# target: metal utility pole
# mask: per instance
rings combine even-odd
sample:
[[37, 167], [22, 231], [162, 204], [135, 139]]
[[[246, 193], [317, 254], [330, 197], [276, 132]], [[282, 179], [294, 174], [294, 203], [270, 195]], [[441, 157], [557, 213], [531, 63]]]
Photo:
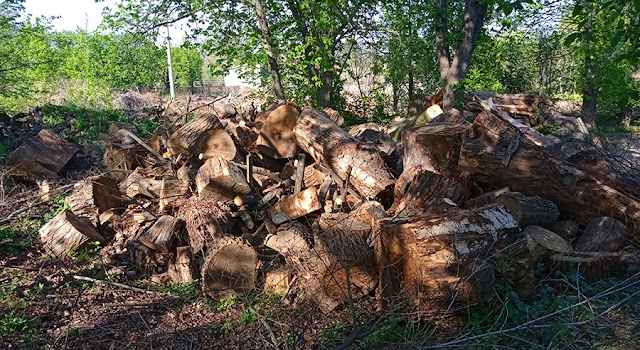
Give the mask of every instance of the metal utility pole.
[[172, 63], [171, 50], [171, 46], [169, 34], [169, 27], [167, 24], [167, 51], [168, 69], [169, 79], [170, 91], [170, 95], [171, 99], [174, 99], [175, 97], [174, 83], [173, 76]]

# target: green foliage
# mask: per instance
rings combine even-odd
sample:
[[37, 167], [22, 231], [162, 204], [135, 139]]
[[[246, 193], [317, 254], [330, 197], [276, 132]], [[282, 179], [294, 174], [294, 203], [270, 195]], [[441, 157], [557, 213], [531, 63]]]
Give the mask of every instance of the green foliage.
[[67, 116], [71, 119], [71, 128], [64, 131], [62, 136], [68, 141], [81, 144], [83, 140], [95, 140], [98, 134], [108, 132], [109, 126], [114, 122], [126, 122], [127, 120], [121, 111], [109, 109], [103, 109], [97, 110], [84, 108], [71, 104], [60, 106], [48, 104], [42, 107], [43, 120], [47, 123], [54, 125], [53, 123], [60, 122]]
[[85, 247], [77, 251], [72, 250], [68, 252], [68, 256], [72, 257], [75, 262], [80, 264], [88, 262], [92, 260], [96, 255], [101, 248], [100, 242], [94, 241], [96, 242], [91, 242]]
[[2, 141], [0, 141], [0, 157], [1, 157], [5, 158], [9, 156], [10, 152], [9, 146], [6, 142]]
[[322, 330], [318, 334], [319, 338], [323, 341], [327, 342], [328, 341], [334, 341], [344, 338], [348, 333], [348, 329], [343, 323], [339, 322], [331, 322]]
[[178, 297], [181, 301], [191, 300], [195, 299], [198, 294], [200, 290], [200, 280], [195, 280], [187, 283], [172, 283], [158, 284], [154, 286], [155, 291], [163, 294]]
[[243, 326], [249, 327], [253, 327], [256, 325], [257, 321], [257, 317], [255, 313], [248, 309], [244, 310], [239, 313], [239, 324]]

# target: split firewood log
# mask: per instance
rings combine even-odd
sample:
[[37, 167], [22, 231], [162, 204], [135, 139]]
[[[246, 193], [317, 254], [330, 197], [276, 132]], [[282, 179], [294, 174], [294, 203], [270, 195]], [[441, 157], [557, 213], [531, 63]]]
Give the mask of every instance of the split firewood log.
[[22, 142], [19, 147], [12, 152], [7, 159], [6, 168], [11, 170], [9, 175], [19, 178], [33, 181], [46, 178], [56, 177], [76, 154], [79, 150], [76, 146], [64, 140], [52, 131], [48, 129], [43, 129], [36, 135]]
[[68, 210], [64, 210], [52, 219], [39, 230], [40, 237], [45, 249], [62, 258], [67, 256], [71, 252], [82, 248], [91, 242], [97, 241], [101, 243], [105, 242], [103, 236], [98, 233], [94, 225], [87, 218], [80, 218]]
[[621, 222], [610, 217], [603, 216], [590, 220], [576, 243], [576, 250], [587, 252], [619, 252], [627, 243], [627, 230], [625, 225]]
[[305, 108], [302, 113], [294, 129], [295, 139], [298, 145], [318, 162], [333, 170], [343, 181], [347, 176], [347, 170], [351, 168], [351, 182], [356, 190], [364, 197], [371, 198], [378, 196], [391, 196], [394, 178], [376, 148], [362, 144], [330, 120], [323, 112], [310, 108]]
[[183, 197], [189, 193], [189, 186], [179, 179], [171, 175], [165, 175], [156, 171], [153, 169], [137, 168], [134, 172], [129, 175], [124, 181], [120, 183], [119, 188], [122, 193], [131, 198], [140, 195], [154, 199], [162, 199], [170, 203], [179, 198]]
[[294, 272], [291, 266], [287, 265], [265, 272], [264, 288], [264, 292], [269, 294], [284, 293], [287, 289], [292, 280], [292, 277]]
[[101, 214], [105, 213], [111, 209], [120, 208], [122, 205], [121, 195], [117, 185], [112, 179], [102, 176], [95, 176], [83, 180], [75, 184], [72, 194], [64, 200], [72, 212], [78, 216], [87, 218], [92, 224], [98, 228], [103, 223], [100, 219]]
[[208, 253], [201, 272], [203, 285], [203, 291], [216, 300], [218, 299], [227, 298], [248, 293], [255, 288], [256, 274], [258, 259], [256, 252], [249, 246], [236, 239], [229, 238], [218, 241], [215, 247], [212, 247]]
[[494, 244], [519, 231], [517, 222], [501, 205], [490, 205], [485, 207], [466, 210], [456, 208], [436, 214], [384, 219], [380, 220], [379, 231], [373, 235], [380, 235], [380, 243], [376, 245], [376, 257], [382, 257], [387, 263], [382, 270], [380, 284], [385, 283], [386, 294], [390, 290], [397, 294], [402, 281], [407, 297], [413, 302], [423, 306], [437, 308], [450, 305], [451, 300], [487, 299], [494, 293], [491, 287], [495, 284], [493, 264], [488, 260], [491, 255], [491, 248]]
[[577, 166], [556, 156], [555, 151], [561, 150], [561, 144], [556, 138], [549, 138], [523, 126], [507, 116], [498, 116], [491, 112], [486, 111], [479, 114], [472, 126], [471, 136], [465, 139], [460, 154], [459, 167], [461, 171], [468, 171], [474, 180], [498, 186], [505, 186], [529, 196], [539, 196], [555, 202], [561, 212], [579, 223], [585, 224], [592, 218], [604, 213], [610, 213], [613, 218], [625, 222], [628, 228], [635, 231], [640, 225], [640, 196], [616, 183], [604, 179], [605, 175], [583, 170]]
[[469, 189], [468, 178], [461, 176], [455, 176], [447, 177], [437, 174], [425, 169], [422, 165], [417, 165], [404, 171], [398, 180], [395, 187], [395, 201], [391, 208], [397, 215], [408, 216], [431, 211], [444, 207], [448, 207], [452, 204], [460, 206], [469, 195]]
[[448, 174], [457, 172], [459, 155], [463, 140], [470, 127], [462, 124], [448, 123], [430, 123], [426, 125], [406, 130], [402, 133], [403, 165], [406, 170], [416, 165], [423, 165], [424, 169], [439, 174]]
[[147, 167], [151, 164], [145, 159], [148, 153], [148, 152], [144, 147], [136, 143], [128, 145], [108, 144], [104, 153], [102, 163], [110, 176], [119, 181], [123, 180], [133, 172], [137, 167]]
[[323, 208], [318, 195], [318, 191], [314, 186], [298, 193], [282, 199], [269, 209], [269, 216], [276, 225], [307, 215]]
[[325, 313], [331, 312], [340, 302], [326, 294], [322, 287], [323, 272], [327, 271], [321, 259], [313, 250], [309, 241], [311, 234], [309, 228], [298, 222], [292, 222], [281, 225], [275, 235], [267, 235], [264, 245], [278, 252], [283, 255], [287, 262], [295, 267], [301, 277], [305, 279], [305, 292], [311, 299], [315, 301], [319, 308]]
[[182, 154], [189, 154], [196, 144], [196, 142], [202, 133], [212, 129], [223, 129], [222, 124], [216, 115], [210, 115], [200, 116], [195, 118], [184, 125], [175, 132], [171, 136], [167, 142], [167, 147], [170, 153], [175, 156]]
[[293, 130], [300, 115], [299, 111], [291, 105], [285, 104], [273, 110], [265, 120], [260, 132], [257, 142], [258, 148], [260, 152], [266, 155], [277, 159], [294, 157], [299, 151], [298, 146], [293, 138]]
[[557, 222], [559, 215], [559, 211], [557, 206], [551, 201], [538, 196], [528, 197], [518, 192], [508, 192], [497, 197], [494, 202], [500, 204], [504, 205], [507, 210], [518, 222], [520, 227], [524, 228], [530, 225], [536, 225], [549, 229]]

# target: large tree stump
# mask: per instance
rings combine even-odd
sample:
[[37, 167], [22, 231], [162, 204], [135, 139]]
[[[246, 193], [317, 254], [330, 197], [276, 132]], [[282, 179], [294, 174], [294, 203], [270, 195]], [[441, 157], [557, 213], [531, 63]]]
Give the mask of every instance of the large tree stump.
[[627, 229], [623, 223], [610, 217], [603, 216], [590, 220], [575, 245], [576, 250], [587, 252], [618, 252], [627, 244]]
[[253, 248], [237, 240], [228, 238], [224, 241], [219, 241], [215, 247], [210, 250], [203, 265], [202, 270], [203, 291], [215, 299], [229, 298], [234, 296], [248, 293], [255, 287], [256, 273], [258, 261], [257, 255]]
[[559, 215], [558, 207], [551, 201], [545, 199], [538, 196], [528, 197], [518, 192], [509, 192], [501, 195], [496, 198], [495, 203], [504, 205], [507, 210], [518, 222], [520, 227], [525, 228], [530, 225], [537, 225], [548, 229], [552, 228], [558, 219]]
[[102, 223], [99, 216], [111, 209], [122, 207], [121, 195], [117, 185], [112, 179], [101, 176], [90, 177], [75, 184], [72, 194], [66, 198], [65, 202], [73, 213], [80, 217], [85, 217], [91, 221], [98, 229]]
[[63, 210], [39, 230], [40, 237], [45, 249], [60, 257], [65, 257], [70, 252], [83, 248], [87, 243], [97, 241], [104, 244], [104, 239], [96, 230], [93, 224], [87, 218], [80, 218], [68, 210]]
[[444, 201], [447, 200], [460, 207], [469, 194], [469, 187], [467, 178], [460, 176], [445, 177], [424, 168], [424, 165], [417, 165], [404, 171], [398, 180], [394, 189], [395, 195], [395, 200], [391, 209], [398, 215], [409, 216], [419, 213], [432, 211], [444, 207], [451, 206]]
[[494, 244], [519, 231], [518, 225], [514, 218], [500, 205], [491, 205], [469, 210], [455, 209], [436, 214], [384, 219], [380, 221], [379, 226], [380, 244], [375, 246], [379, 251], [375, 255], [388, 263], [383, 269], [380, 283], [386, 282], [385, 288], [390, 289], [395, 293], [399, 292], [400, 282], [404, 282], [404, 290], [409, 300], [417, 304], [426, 301], [425, 307], [445, 307], [454, 299], [465, 301], [472, 299], [485, 299], [493, 294], [492, 288], [494, 284], [493, 264], [487, 260], [491, 255], [491, 248]]
[[330, 168], [344, 181], [347, 176], [347, 170], [351, 168], [350, 181], [358, 192], [366, 198], [391, 195], [394, 179], [379, 152], [376, 148], [364, 145], [334, 123], [323, 113], [311, 108], [305, 108], [302, 113], [294, 129], [294, 136], [297, 144], [317, 161]]
[[20, 146], [10, 154], [7, 160], [6, 168], [11, 170], [9, 174], [16, 177], [34, 181], [38, 179], [50, 178], [58, 175], [79, 150], [76, 146], [62, 139], [52, 131], [48, 129], [43, 129], [36, 135], [22, 142]]
[[309, 214], [318, 210], [322, 209], [322, 205], [318, 196], [317, 189], [312, 187], [293, 195], [282, 199], [272, 207], [268, 211], [272, 221], [276, 224], [280, 224]]
[[287, 158], [292, 158], [299, 152], [298, 147], [293, 136], [293, 130], [297, 122], [300, 115], [299, 111], [291, 105], [285, 104], [270, 112], [261, 129], [257, 142], [258, 148], [260, 152], [276, 159]]
[[546, 137], [510, 119], [499, 117], [487, 111], [479, 114], [472, 127], [472, 136], [465, 139], [460, 155], [459, 166], [462, 171], [468, 171], [474, 180], [491, 184], [495, 186], [507, 186], [528, 196], [539, 196], [550, 200], [557, 204], [560, 211], [580, 223], [585, 224], [593, 217], [606, 213], [627, 224], [627, 228], [635, 230], [640, 226], [640, 196], [603, 179], [604, 175], [592, 172], [587, 172], [572, 164], [557, 157], [554, 152], [561, 151], [561, 146], [556, 139]]
[[439, 174], [447, 174], [457, 172], [459, 154], [463, 139], [470, 128], [466, 125], [453, 123], [430, 123], [426, 125], [406, 130], [402, 133], [403, 165], [406, 170], [416, 165], [422, 165], [424, 169]]

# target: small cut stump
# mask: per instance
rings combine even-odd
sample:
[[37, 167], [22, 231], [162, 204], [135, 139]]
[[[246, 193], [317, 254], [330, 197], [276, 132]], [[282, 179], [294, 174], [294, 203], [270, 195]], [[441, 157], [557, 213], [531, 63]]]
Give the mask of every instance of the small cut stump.
[[105, 242], [104, 238], [98, 233], [94, 225], [87, 218], [80, 218], [68, 210], [64, 210], [42, 227], [39, 231], [40, 237], [43, 244], [46, 249], [59, 257], [64, 257], [70, 252], [79, 250], [88, 243], [96, 241], [103, 243]]

